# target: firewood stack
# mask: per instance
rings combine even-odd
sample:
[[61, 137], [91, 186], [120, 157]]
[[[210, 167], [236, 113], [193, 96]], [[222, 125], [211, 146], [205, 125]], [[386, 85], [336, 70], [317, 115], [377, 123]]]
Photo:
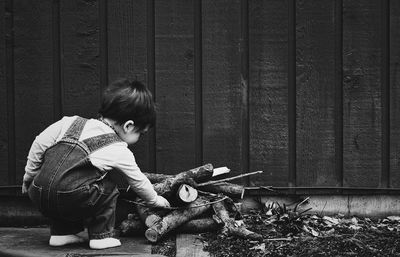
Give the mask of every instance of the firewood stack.
[[[134, 201], [128, 201], [135, 205], [136, 212], [128, 215], [127, 219], [122, 222], [119, 228], [121, 236], [137, 236], [144, 232], [146, 238], [153, 243], [157, 242], [166, 235], [170, 233], [199, 233], [219, 230], [224, 234], [246, 238], [254, 240], [261, 240], [262, 236], [247, 229], [242, 222], [237, 222], [235, 217], [240, 216], [240, 211], [237, 209], [233, 199], [243, 199], [244, 187], [240, 185], [224, 182], [232, 179], [245, 176], [246, 174], [230, 178], [218, 180], [211, 180], [218, 178], [218, 176], [229, 172], [229, 168], [223, 167], [214, 169], [211, 164], [207, 164], [175, 175], [169, 175], [146, 173], [146, 175], [153, 184], [158, 194], [168, 199], [173, 207], [167, 208], [152, 208], [148, 207], [138, 198]], [[255, 173], [247, 173], [250, 175]]]

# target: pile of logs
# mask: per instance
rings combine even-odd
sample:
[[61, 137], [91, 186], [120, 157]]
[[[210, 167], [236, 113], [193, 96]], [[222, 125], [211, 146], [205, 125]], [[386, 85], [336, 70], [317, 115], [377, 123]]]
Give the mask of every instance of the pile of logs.
[[[140, 235], [144, 232], [145, 237], [151, 242], [155, 243], [168, 234], [172, 232], [179, 233], [199, 233], [219, 230], [224, 234], [246, 238], [254, 240], [261, 240], [262, 236], [247, 229], [243, 223], [235, 219], [240, 216], [240, 210], [237, 209], [233, 199], [243, 199], [244, 187], [233, 183], [225, 182], [245, 175], [242, 175], [230, 178], [215, 180], [220, 175], [230, 171], [225, 167], [214, 169], [210, 163], [175, 175], [169, 175], [146, 173], [145, 174], [153, 184], [158, 194], [168, 199], [173, 207], [167, 208], [152, 208], [148, 207], [138, 198], [133, 201], [125, 200], [135, 205], [136, 213], [129, 214], [126, 220], [121, 223], [119, 229], [122, 236], [136, 236]], [[249, 175], [254, 174], [254, 172], [246, 174]]]

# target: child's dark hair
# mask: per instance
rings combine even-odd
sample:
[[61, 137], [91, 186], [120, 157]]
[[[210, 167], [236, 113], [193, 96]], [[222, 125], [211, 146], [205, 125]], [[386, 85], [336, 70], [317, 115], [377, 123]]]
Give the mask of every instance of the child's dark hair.
[[139, 130], [143, 130], [147, 127], [153, 127], [156, 119], [155, 106], [151, 92], [145, 85], [138, 81], [130, 81], [127, 79], [121, 79], [111, 83], [104, 91], [101, 106], [99, 112], [99, 114], [105, 118], [109, 118], [115, 120], [117, 123], [122, 124], [129, 120], [133, 120], [135, 127]]

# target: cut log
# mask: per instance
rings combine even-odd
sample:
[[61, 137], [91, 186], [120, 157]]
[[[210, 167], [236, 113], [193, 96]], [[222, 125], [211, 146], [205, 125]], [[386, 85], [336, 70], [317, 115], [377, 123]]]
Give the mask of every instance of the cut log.
[[[150, 173], [144, 172], [144, 173], [146, 176], [153, 184], [162, 182], [166, 179], [170, 179], [175, 177], [175, 175], [171, 175], [156, 173]], [[218, 167], [220, 168], [216, 168], [212, 169], [212, 174], [211, 176], [213, 177], [225, 174], [231, 172], [229, 171], [231, 170], [226, 167]], [[202, 167], [206, 167], [208, 169], [211, 164], [207, 164], [194, 169], [192, 170], [198, 169]], [[198, 178], [196, 179], [195, 177], [196, 182], [200, 182], [200, 180], [204, 180], [205, 179]], [[187, 171], [183, 172], [184, 173]], [[208, 173], [207, 176], [209, 175]]]
[[220, 182], [220, 183], [202, 186], [198, 187], [200, 191], [205, 191], [217, 194], [221, 193], [232, 198], [236, 198], [243, 199], [244, 194], [245, 190], [244, 186], [230, 183], [226, 182]]
[[210, 201], [206, 198], [200, 195], [195, 201], [187, 205], [187, 207], [178, 209], [170, 212], [165, 216], [158, 222], [151, 227], [147, 229], [145, 233], [145, 237], [151, 242], [156, 242], [159, 240], [169, 232], [173, 230], [198, 216], [202, 214], [211, 208]]
[[150, 207], [145, 205], [145, 202], [139, 198], [135, 199], [139, 204], [136, 205], [137, 214], [139, 215], [141, 221], [148, 227], [150, 227], [161, 219], [161, 217], [165, 216], [171, 210]]
[[198, 196], [198, 191], [194, 188], [186, 184], [182, 184], [179, 188], [177, 192], [177, 198], [182, 202], [186, 204], [190, 203], [196, 200]]
[[120, 225], [119, 224], [119, 229], [120, 235], [139, 236], [143, 235], [143, 234], [146, 229], [146, 228], [142, 221], [138, 218], [133, 218], [128, 215], [128, 218], [122, 221]]
[[224, 202], [217, 202], [212, 205], [214, 211], [219, 218], [224, 222], [224, 226], [222, 229], [222, 233], [247, 239], [256, 240], [261, 240], [263, 239], [262, 235], [259, 234], [251, 231], [247, 229], [244, 225], [238, 225], [235, 221], [234, 219], [230, 218]]
[[[215, 194], [221, 193], [228, 196], [232, 198], [236, 198], [243, 199], [245, 188], [244, 186], [227, 182], [220, 182], [216, 184], [207, 185], [199, 187], [200, 190], [207, 191], [213, 193], [217, 193]], [[176, 176], [172, 175], [161, 174], [149, 173], [145, 173], [145, 174], [153, 184], [162, 182], [167, 179], [172, 179]], [[214, 171], [216, 170], [215, 168]]]
[[221, 228], [224, 224], [222, 222], [212, 218], [203, 218], [199, 219], [195, 219], [191, 220], [174, 230], [178, 233], [202, 233], [216, 231]]
[[182, 172], [170, 178], [165, 179], [163, 182], [154, 184], [154, 188], [157, 193], [169, 199], [177, 190], [182, 183], [190, 184], [190, 181], [200, 182], [202, 181], [206, 181], [212, 178], [213, 174], [213, 167], [210, 163], [202, 166], [192, 169], [188, 171]]
[[173, 175], [162, 174], [154, 173], [148, 173], [144, 172], [143, 174], [149, 179], [151, 183], [155, 184], [156, 183], [160, 183], [164, 181], [166, 179], [171, 179], [175, 176]]
[[[211, 218], [202, 218], [200, 219], [195, 219], [191, 220], [177, 228], [174, 232], [181, 233], [200, 233], [211, 232], [219, 230], [223, 225], [223, 223], [217, 221]], [[145, 225], [138, 219], [126, 219], [119, 225], [120, 236], [142, 236], [146, 229]]]

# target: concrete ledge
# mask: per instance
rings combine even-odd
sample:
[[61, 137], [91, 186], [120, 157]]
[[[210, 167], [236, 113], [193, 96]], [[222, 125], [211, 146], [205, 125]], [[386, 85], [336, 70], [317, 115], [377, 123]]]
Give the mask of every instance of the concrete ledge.
[[[309, 208], [313, 209], [308, 213], [315, 213], [321, 215], [334, 215], [340, 213], [349, 216], [355, 215], [365, 217], [386, 217], [392, 215], [400, 215], [400, 195], [312, 195], [307, 203], [301, 205], [300, 210], [304, 210]], [[11, 196], [0, 196], [0, 227], [15, 226], [33, 226], [47, 224], [47, 220], [36, 210], [27, 197], [19, 196], [9, 197]], [[252, 209], [259, 209], [263, 204], [275, 202], [289, 204], [296, 203], [307, 197], [296, 195], [294, 196], [284, 196], [280, 197], [276, 196], [245, 197], [241, 202], [243, 212], [247, 212]], [[116, 220], [117, 224], [128, 216], [126, 215], [135, 211], [133, 204], [119, 200], [117, 207], [117, 215]]]
[[[305, 210], [309, 208], [313, 208], [308, 213], [315, 213], [321, 215], [334, 215], [340, 213], [349, 216], [374, 217], [379, 218], [394, 215], [400, 215], [400, 195], [312, 195], [307, 203], [301, 205], [300, 210]], [[267, 205], [273, 202], [283, 203], [288, 204], [300, 202], [301, 200], [306, 198], [306, 196], [281, 197], [273, 196], [263, 196], [256, 198], [245, 198], [242, 202], [242, 210], [246, 212], [252, 209], [257, 209], [261, 207], [260, 202]]]

